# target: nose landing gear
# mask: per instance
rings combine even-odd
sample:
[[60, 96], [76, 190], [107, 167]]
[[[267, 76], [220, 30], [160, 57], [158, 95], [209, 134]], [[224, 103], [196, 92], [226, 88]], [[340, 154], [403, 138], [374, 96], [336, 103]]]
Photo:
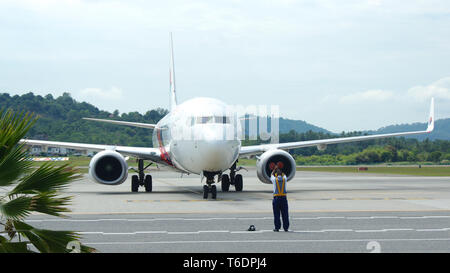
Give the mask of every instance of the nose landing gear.
[[217, 189], [215, 185], [204, 185], [203, 190], [203, 198], [206, 199], [208, 198], [209, 193], [211, 193], [212, 197], [212, 199], [216, 199], [217, 197]]
[[208, 198], [209, 193], [211, 193], [212, 200], [217, 198], [217, 186], [212, 184], [215, 183], [214, 178], [217, 174], [218, 175], [220, 174], [217, 172], [210, 172], [204, 171], [203, 173], [207, 179], [206, 184], [208, 185], [204, 185], [203, 188], [203, 198], [206, 199]]

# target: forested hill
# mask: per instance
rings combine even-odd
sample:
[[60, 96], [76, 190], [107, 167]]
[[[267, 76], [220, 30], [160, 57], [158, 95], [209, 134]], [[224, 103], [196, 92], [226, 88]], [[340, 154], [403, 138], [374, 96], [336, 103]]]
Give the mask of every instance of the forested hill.
[[139, 146], [151, 146], [151, 131], [147, 129], [124, 126], [120, 126], [90, 121], [83, 120], [82, 117], [89, 117], [113, 119], [136, 122], [155, 123], [167, 114], [167, 110], [160, 108], [148, 111], [143, 115], [137, 112], [124, 113], [119, 115], [118, 111], [111, 113], [99, 109], [91, 104], [84, 102], [77, 102], [67, 92], [55, 99], [52, 95], [41, 96], [28, 93], [21, 96], [11, 96], [8, 94], [4, 93], [0, 95], [0, 109], [5, 109], [9, 108], [20, 111], [30, 111], [36, 113], [39, 117], [37, 123], [32, 127], [26, 137], [31, 138], [49, 140], [103, 144]]
[[295, 120], [280, 118], [279, 123], [279, 132], [282, 133], [287, 133], [292, 130], [293, 130], [300, 133], [309, 131], [327, 133], [331, 133], [331, 132], [323, 128], [313, 125], [301, 120]]
[[[75, 101], [68, 92], [56, 98], [51, 95], [42, 96], [29, 93], [20, 96], [16, 95], [12, 96], [6, 93], [0, 93], [0, 109], [10, 108], [20, 111], [31, 111], [40, 116], [36, 124], [29, 132], [27, 137], [37, 139], [75, 142], [138, 146], [152, 146], [151, 131], [147, 129], [114, 125], [82, 120], [81, 117], [89, 117], [113, 119], [128, 121], [150, 123], [156, 123], [167, 114], [167, 110], [160, 108], [148, 111], [144, 114], [137, 112], [119, 114], [118, 110], [113, 113], [101, 110], [89, 103]], [[279, 127], [282, 141], [293, 141], [335, 137], [339, 136], [319, 127], [307, 123], [303, 121], [280, 118]], [[430, 135], [417, 136], [421, 139], [428, 137], [432, 140], [437, 139], [450, 140], [450, 118], [436, 121], [435, 131]], [[426, 124], [417, 123], [404, 125], [395, 125], [382, 128], [376, 131], [362, 132], [354, 132], [350, 134], [398, 132], [412, 130], [424, 130]], [[292, 131], [299, 133], [293, 135]]]
[[[167, 114], [167, 110], [160, 108], [148, 111], [143, 115], [138, 112], [122, 113], [121, 115], [117, 110], [113, 113], [101, 110], [91, 104], [84, 102], [77, 102], [71, 97], [69, 93], [64, 93], [62, 96], [55, 98], [51, 95], [42, 96], [29, 93], [20, 96], [16, 95], [12, 96], [6, 93], [0, 94], [0, 109], [10, 108], [20, 111], [30, 111], [39, 115], [38, 123], [28, 133], [27, 137], [48, 140], [78, 142], [103, 143], [121, 145], [144, 146], [151, 146], [151, 131], [146, 129], [106, 124], [83, 120], [82, 117], [89, 117], [114, 119], [128, 121], [150, 123], [156, 123]], [[331, 132], [303, 121], [280, 118], [279, 125], [280, 133], [287, 133], [292, 130], [301, 133], [305, 133], [309, 131], [327, 133]]]
[[[450, 140], [450, 118], [445, 119], [435, 120], [435, 128], [433, 132], [429, 134], [424, 134], [411, 136], [406, 138], [414, 138], [420, 140], [424, 140], [427, 138], [431, 140], [439, 139], [444, 140]], [[410, 131], [421, 131], [427, 129], [427, 123], [412, 123], [414, 124], [409, 124], [393, 125], [381, 128], [375, 131], [367, 131], [368, 134], [377, 134], [390, 133]]]

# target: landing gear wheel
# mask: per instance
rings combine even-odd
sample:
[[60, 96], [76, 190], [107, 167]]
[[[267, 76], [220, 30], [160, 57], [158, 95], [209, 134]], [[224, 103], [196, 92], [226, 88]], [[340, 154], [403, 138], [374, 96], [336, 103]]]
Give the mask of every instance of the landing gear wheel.
[[217, 197], [217, 189], [215, 185], [212, 185], [211, 188], [212, 199], [216, 199]]
[[144, 184], [146, 193], [147, 192], [152, 192], [152, 176], [150, 175], [146, 175], [145, 177]]
[[222, 177], [221, 188], [223, 192], [228, 192], [229, 190], [230, 185], [230, 181], [229, 176], [225, 174], [226, 175], [222, 175]]
[[238, 174], [235, 177], [235, 187], [236, 191], [238, 191], [239, 192], [243, 190], [243, 180], [242, 175]]
[[138, 192], [139, 188], [139, 177], [137, 175], [133, 175], [132, 177], [131, 184], [131, 188], [132, 192]]
[[203, 198], [206, 199], [208, 198], [209, 191], [209, 187], [206, 185], [204, 185], [203, 188]]

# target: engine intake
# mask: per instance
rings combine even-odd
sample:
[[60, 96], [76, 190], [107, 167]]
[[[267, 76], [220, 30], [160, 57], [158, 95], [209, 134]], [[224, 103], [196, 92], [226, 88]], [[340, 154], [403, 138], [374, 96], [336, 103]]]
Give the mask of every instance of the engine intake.
[[287, 177], [287, 181], [291, 180], [295, 176], [296, 168], [296, 164], [294, 158], [287, 152], [283, 150], [273, 149], [275, 150], [270, 150], [263, 153], [257, 160], [256, 167], [257, 165], [257, 175], [261, 182], [268, 184], [271, 184], [270, 177], [272, 171], [275, 165], [277, 165]]
[[128, 173], [128, 165], [124, 157], [119, 153], [114, 151], [110, 151], [106, 150], [98, 153], [91, 159], [89, 166], [89, 173], [92, 179], [96, 182], [101, 184], [112, 185], [118, 185], [123, 183], [127, 179]]

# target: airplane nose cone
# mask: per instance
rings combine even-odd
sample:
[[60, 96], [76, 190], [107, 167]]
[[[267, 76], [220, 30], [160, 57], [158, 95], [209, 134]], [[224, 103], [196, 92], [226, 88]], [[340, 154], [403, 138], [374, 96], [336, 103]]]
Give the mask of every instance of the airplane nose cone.
[[237, 141], [231, 140], [210, 140], [208, 141], [203, 141], [198, 144], [200, 152], [203, 169], [205, 171], [221, 171], [226, 169], [230, 167], [234, 162], [237, 158], [238, 154], [238, 145]]

